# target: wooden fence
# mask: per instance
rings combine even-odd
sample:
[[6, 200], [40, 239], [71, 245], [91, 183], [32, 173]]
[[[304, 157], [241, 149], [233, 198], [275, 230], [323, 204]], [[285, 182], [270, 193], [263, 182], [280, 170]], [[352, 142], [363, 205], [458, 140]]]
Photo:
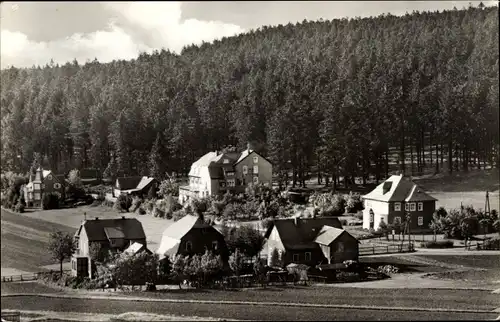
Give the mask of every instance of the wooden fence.
[[[30, 281], [34, 281], [39, 279], [43, 276], [48, 274], [59, 273], [59, 271], [46, 271], [44, 272], [37, 272], [28, 274], [12, 275], [6, 276], [2, 276], [1, 282], [15, 282]], [[63, 270], [63, 274], [67, 274], [71, 272], [71, 270]]]
[[380, 254], [402, 253], [407, 252], [412, 252], [413, 250], [413, 244], [409, 245], [406, 243], [402, 245], [400, 244], [387, 245], [369, 246], [360, 246], [359, 249], [359, 256], [375, 255]]

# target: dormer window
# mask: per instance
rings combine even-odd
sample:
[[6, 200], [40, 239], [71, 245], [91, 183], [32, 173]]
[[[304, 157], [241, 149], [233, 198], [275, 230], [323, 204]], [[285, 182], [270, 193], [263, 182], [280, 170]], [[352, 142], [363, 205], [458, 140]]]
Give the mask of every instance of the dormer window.
[[229, 159], [224, 159], [223, 162], [224, 164], [228, 164], [229, 163]]

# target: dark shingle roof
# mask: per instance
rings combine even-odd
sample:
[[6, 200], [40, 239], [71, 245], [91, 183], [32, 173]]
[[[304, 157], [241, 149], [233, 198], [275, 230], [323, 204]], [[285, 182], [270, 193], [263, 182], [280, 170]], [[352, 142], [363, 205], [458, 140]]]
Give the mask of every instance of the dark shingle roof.
[[295, 223], [295, 218], [287, 219], [276, 219], [267, 231], [265, 237], [268, 238], [275, 225], [277, 229], [284, 246], [289, 249], [299, 249], [316, 248], [317, 246], [315, 239], [320, 232], [323, 226], [330, 226], [336, 228], [342, 229], [341, 223], [337, 217], [322, 217], [318, 218], [297, 218], [297, 226]]
[[107, 234], [111, 238], [140, 239], [145, 239], [146, 237], [141, 223], [136, 218], [123, 218], [119, 219], [108, 219], [88, 220], [83, 223], [83, 226], [87, 234], [89, 241], [103, 241], [108, 240]]
[[131, 176], [129, 177], [123, 177], [117, 178], [117, 181], [121, 190], [127, 190], [136, 188], [142, 178], [142, 176]]
[[[385, 181], [377, 186], [376, 188], [369, 193], [363, 196], [364, 199], [376, 200], [388, 202], [393, 201], [397, 202], [410, 201], [419, 201], [436, 200], [436, 199], [423, 192], [416, 184], [407, 178], [399, 175], [393, 175]], [[417, 194], [413, 198], [412, 196], [416, 190]]]

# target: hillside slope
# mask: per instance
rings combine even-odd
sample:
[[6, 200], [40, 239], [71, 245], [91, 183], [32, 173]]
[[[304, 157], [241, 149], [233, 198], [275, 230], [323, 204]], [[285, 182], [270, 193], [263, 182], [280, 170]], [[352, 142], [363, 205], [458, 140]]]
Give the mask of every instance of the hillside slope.
[[244, 148], [249, 141], [274, 162], [275, 172], [284, 176], [285, 170], [293, 172], [293, 181], [303, 181], [309, 169], [325, 176], [384, 176], [396, 154], [399, 168], [405, 170], [419, 172], [428, 166], [438, 173], [444, 165], [458, 169], [498, 164], [498, 7], [472, 8], [441, 12], [417, 12], [400, 17], [385, 15], [373, 18], [308, 22], [262, 29], [200, 46], [190, 46], [177, 55], [164, 50], [150, 54], [142, 54], [135, 60], [102, 64], [95, 60], [84, 65], [77, 62], [26, 69], [1, 70], [2, 168], [26, 172], [35, 157], [58, 173], [76, 167], [95, 167], [106, 171], [106, 175], [152, 174], [161, 177], [165, 171], [186, 172], [192, 161], [211, 150], [233, 145]]

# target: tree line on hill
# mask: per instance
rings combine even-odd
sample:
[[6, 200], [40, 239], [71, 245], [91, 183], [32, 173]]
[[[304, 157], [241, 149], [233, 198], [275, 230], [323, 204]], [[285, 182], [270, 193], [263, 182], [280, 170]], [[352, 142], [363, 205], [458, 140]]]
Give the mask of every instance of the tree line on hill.
[[[198, 46], [186, 46], [179, 55], [164, 50], [140, 54], [136, 60], [101, 63], [96, 59], [83, 65], [75, 61], [59, 66], [52, 62], [46, 66], [23, 69], [13, 67], [1, 71], [2, 169], [25, 172], [34, 160], [57, 172], [64, 172], [74, 168], [91, 167], [99, 169], [108, 177], [127, 175], [150, 175], [163, 179], [165, 172], [187, 173], [192, 162], [210, 150], [232, 146], [242, 149], [251, 141], [256, 150], [269, 157], [280, 182], [291, 180], [294, 185], [304, 185], [309, 173], [316, 173], [320, 182], [336, 184], [340, 177], [362, 177], [364, 182], [371, 175], [379, 179], [388, 175], [394, 150], [401, 170], [417, 174], [430, 167], [439, 173], [445, 164], [448, 171], [499, 164], [498, 79], [498, 7], [481, 7], [438, 12], [415, 12], [398, 17], [389, 14], [376, 17], [314, 21], [268, 27]], [[410, 167], [405, 163], [409, 153]]]

